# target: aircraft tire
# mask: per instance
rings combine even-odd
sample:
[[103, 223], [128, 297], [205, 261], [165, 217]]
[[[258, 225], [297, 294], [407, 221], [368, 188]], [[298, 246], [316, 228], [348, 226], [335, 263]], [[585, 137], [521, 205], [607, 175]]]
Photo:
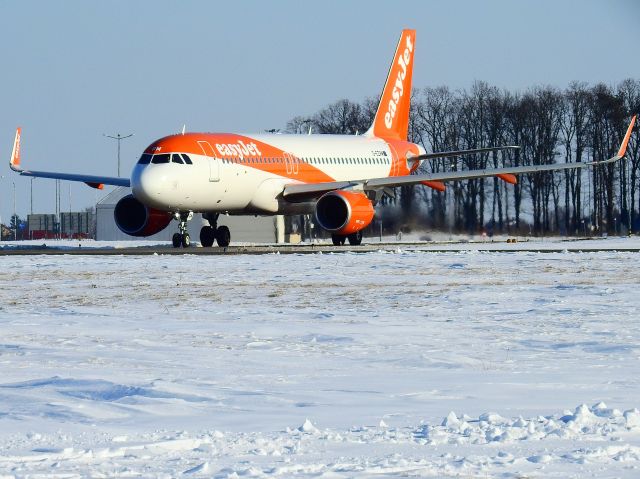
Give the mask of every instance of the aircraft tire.
[[334, 234], [332, 234], [332, 242], [334, 246], [340, 246], [344, 245], [346, 238], [346, 236]]
[[362, 231], [358, 231], [350, 235], [348, 235], [348, 241], [350, 245], [355, 246], [360, 245], [362, 242], [363, 234], [362, 236]]
[[216, 231], [215, 237], [217, 242], [220, 247], [227, 247], [230, 243], [231, 237], [229, 228], [224, 225], [218, 227]]
[[202, 226], [200, 233], [200, 242], [203, 247], [211, 247], [215, 241], [216, 235], [216, 230], [211, 226]]

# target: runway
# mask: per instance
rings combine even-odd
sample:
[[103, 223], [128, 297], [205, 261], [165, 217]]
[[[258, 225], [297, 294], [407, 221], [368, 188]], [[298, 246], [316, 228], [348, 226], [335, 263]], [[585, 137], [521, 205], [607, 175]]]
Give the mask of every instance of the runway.
[[81, 242], [66, 241], [62, 244], [52, 241], [42, 244], [15, 242], [0, 246], [0, 256], [57, 255], [108, 256], [110, 255], [131, 256], [160, 255], [248, 255], [281, 254], [323, 254], [389, 252], [432, 252], [436, 253], [455, 252], [501, 252], [505, 253], [522, 252], [590, 252], [613, 250], [623, 252], [640, 252], [640, 241], [636, 238], [626, 238], [604, 239], [534, 239], [512, 243], [504, 241], [459, 241], [437, 242], [373, 242], [357, 246], [334, 246], [326, 243], [312, 244], [265, 244], [255, 245], [249, 244], [233, 245], [225, 248], [215, 247], [206, 248], [195, 245], [189, 248], [174, 248], [169, 244], [160, 244], [127, 246], [125, 242], [114, 242], [113, 246], [101, 242], [96, 246], [87, 241]]

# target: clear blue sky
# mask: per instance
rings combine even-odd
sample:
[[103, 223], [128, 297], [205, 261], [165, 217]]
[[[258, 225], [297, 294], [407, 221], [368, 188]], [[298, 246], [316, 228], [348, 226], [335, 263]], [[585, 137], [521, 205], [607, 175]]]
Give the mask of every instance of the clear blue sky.
[[[443, 85], [464, 89], [479, 79], [511, 90], [546, 84], [564, 87], [573, 80], [614, 84], [628, 77], [639, 78], [640, 0], [547, 0], [349, 1], [214, 2], [210, 1], [0, 1], [0, 49], [3, 66], [0, 81], [0, 147], [4, 153], [0, 183], [0, 213], [5, 223], [12, 211], [12, 182], [16, 183], [18, 215], [25, 216], [29, 210], [29, 181], [9, 172], [8, 161], [16, 124], [23, 127], [23, 162], [28, 168], [116, 175], [116, 144], [101, 134], [136, 134], [122, 143], [122, 171], [126, 176], [144, 147], [158, 137], [180, 130], [184, 123], [189, 131], [228, 131], [251, 132], [283, 127], [292, 116], [310, 114], [342, 97], [357, 101], [379, 95], [401, 28], [417, 28], [414, 87]], [[34, 188], [34, 212], [54, 212], [54, 185], [52, 180], [37, 179]], [[102, 193], [74, 183], [71, 187], [71, 207], [75, 212], [93, 204]], [[63, 185], [63, 210], [69, 210], [69, 185]]]

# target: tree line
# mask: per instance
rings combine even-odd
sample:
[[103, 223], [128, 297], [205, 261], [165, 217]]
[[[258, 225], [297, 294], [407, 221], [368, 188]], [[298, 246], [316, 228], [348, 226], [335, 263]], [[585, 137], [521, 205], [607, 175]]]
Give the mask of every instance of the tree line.
[[[521, 149], [424, 161], [416, 173], [604, 160], [616, 153], [631, 116], [640, 111], [640, 80], [627, 79], [615, 86], [574, 82], [564, 89], [540, 85], [521, 93], [503, 90], [483, 82], [476, 82], [468, 89], [452, 90], [445, 86], [413, 89], [409, 128], [409, 140], [422, 145], [427, 152], [472, 149], [489, 146], [520, 145]], [[448, 183], [446, 192], [439, 192], [424, 186], [402, 187], [395, 198], [385, 198], [384, 203], [393, 214], [385, 217], [385, 228], [430, 228], [472, 233], [543, 234], [583, 235], [640, 231], [640, 142], [637, 123], [627, 151], [627, 160], [594, 168], [520, 175], [517, 185], [506, 184], [498, 178], [476, 179]], [[378, 101], [368, 98], [359, 103], [343, 99], [309, 116], [297, 116], [288, 122], [286, 129], [289, 133], [363, 134], [372, 123]]]

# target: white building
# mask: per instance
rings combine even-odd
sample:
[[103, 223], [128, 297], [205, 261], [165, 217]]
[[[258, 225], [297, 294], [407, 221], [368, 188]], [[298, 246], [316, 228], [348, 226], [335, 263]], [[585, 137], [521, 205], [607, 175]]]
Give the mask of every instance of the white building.
[[[121, 240], [133, 240], [146, 239], [162, 241], [171, 241], [172, 235], [178, 231], [177, 222], [173, 221], [162, 231], [154, 235], [144, 238], [133, 237], [125, 234], [117, 226], [114, 219], [114, 207], [121, 198], [131, 193], [130, 188], [118, 187], [101, 199], [96, 206], [96, 240], [104, 241]], [[219, 215], [218, 226], [225, 225], [231, 230], [231, 243], [277, 243], [277, 217], [233, 216]], [[201, 214], [195, 214], [192, 220], [188, 222], [188, 231], [193, 241], [199, 242], [200, 229], [204, 224]]]

